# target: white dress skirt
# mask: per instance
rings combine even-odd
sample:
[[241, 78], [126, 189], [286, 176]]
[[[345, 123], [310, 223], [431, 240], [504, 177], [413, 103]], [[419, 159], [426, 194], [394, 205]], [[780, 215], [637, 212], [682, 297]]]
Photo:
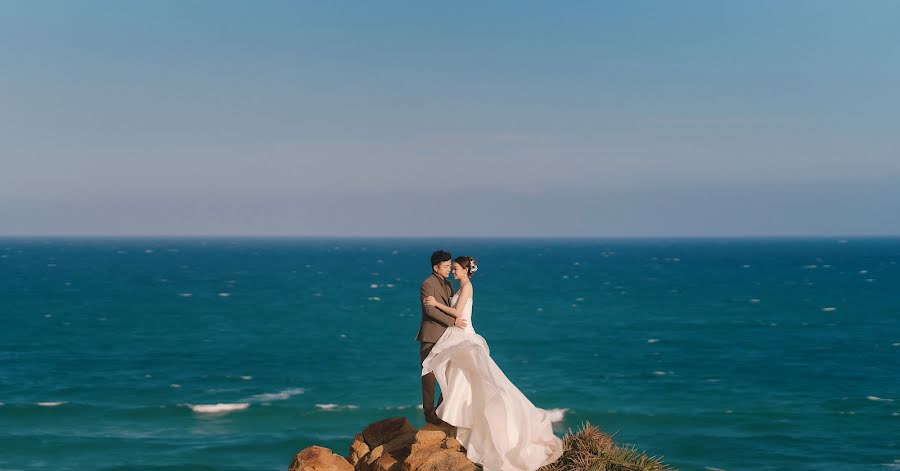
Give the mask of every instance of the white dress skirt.
[[[490, 356], [489, 348], [483, 337], [476, 333], [471, 322], [472, 298], [467, 301], [462, 317], [469, 319], [469, 323], [465, 329], [454, 326], [448, 327], [436, 343], [423, 363], [422, 376], [434, 371], [443, 399], [435, 412], [441, 419], [457, 428], [457, 438], [466, 449], [466, 455], [470, 460], [483, 466], [485, 471], [532, 471], [557, 460], [563, 453], [563, 441], [553, 433], [549, 411], [536, 407], [506, 376]], [[458, 293], [450, 300], [455, 307]]]

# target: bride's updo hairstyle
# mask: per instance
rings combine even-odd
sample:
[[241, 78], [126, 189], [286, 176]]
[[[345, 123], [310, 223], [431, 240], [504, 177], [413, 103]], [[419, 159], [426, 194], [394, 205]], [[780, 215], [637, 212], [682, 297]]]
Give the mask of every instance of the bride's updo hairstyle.
[[459, 256], [452, 261], [458, 264], [467, 271], [467, 276], [471, 278], [478, 269], [476, 261], [473, 257], [465, 256]]

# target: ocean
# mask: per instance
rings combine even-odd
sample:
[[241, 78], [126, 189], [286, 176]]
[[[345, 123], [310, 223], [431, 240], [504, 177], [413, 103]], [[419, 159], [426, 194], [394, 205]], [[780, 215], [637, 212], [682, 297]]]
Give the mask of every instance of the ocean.
[[0, 470], [284, 470], [299, 450], [317, 443], [345, 456], [354, 435], [372, 421], [405, 415], [416, 427], [423, 425], [418, 351], [419, 285], [430, 274], [430, 253], [438, 248], [478, 258], [480, 268], [474, 279], [473, 326], [489, 343], [493, 359], [536, 406], [553, 411], [559, 436], [588, 422], [682, 470], [900, 470], [900, 238], [618, 239], [174, 238], [2, 238], [0, 249]]

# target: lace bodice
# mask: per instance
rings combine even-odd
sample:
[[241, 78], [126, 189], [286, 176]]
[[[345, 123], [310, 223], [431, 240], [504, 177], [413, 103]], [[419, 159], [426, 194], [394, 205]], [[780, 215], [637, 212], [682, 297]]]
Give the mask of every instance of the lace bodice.
[[[469, 297], [464, 308], [462, 313], [460, 317], [468, 319], [468, 324], [464, 331], [469, 332], [475, 332], [472, 321], [472, 312], [473, 298]], [[457, 307], [456, 305], [459, 297], [459, 293], [458, 292], [451, 297], [451, 307]]]

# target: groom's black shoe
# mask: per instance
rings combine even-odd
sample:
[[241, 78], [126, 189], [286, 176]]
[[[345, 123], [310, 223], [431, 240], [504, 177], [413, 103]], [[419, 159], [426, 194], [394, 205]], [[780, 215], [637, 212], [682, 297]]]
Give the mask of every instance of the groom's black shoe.
[[426, 422], [442, 427], [449, 428], [453, 428], [454, 426], [441, 419], [435, 414], [426, 415]]
[[434, 412], [429, 413], [431, 414], [427, 413], [425, 414], [425, 418], [426, 422], [434, 424], [438, 424], [442, 421], [441, 420]]

